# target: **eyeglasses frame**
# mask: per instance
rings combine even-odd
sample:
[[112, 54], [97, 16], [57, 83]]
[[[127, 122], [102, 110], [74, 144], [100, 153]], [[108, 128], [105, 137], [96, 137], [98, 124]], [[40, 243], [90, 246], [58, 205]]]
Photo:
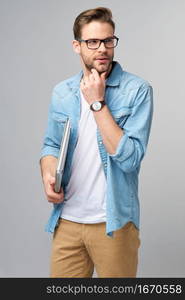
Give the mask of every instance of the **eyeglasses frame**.
[[[109, 37], [105, 39], [94, 39], [96, 38], [92, 39], [89, 39], [85, 40], [81, 39], [75, 39], [80, 42], [85, 42], [87, 46], [88, 49], [92, 50], [96, 50], [100, 47], [102, 42], [104, 43], [105, 48], [110, 49], [115, 48], [118, 44], [119, 38], [115, 36], [111, 37]], [[105, 41], [108, 39], [111, 39], [109, 38], [116, 39], [117, 42], [115, 46], [113, 47], [108, 47], [105, 45]], [[89, 41], [92, 40], [98, 40], [100, 43], [98, 47], [96, 48], [89, 48], [88, 45], [88, 41]]]

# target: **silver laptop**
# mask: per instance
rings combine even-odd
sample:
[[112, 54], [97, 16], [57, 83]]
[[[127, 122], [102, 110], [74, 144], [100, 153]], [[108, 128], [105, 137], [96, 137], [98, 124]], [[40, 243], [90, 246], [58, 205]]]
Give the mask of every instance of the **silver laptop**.
[[69, 142], [70, 132], [70, 123], [69, 118], [68, 118], [65, 124], [63, 136], [61, 142], [60, 150], [58, 160], [56, 172], [55, 177], [55, 184], [54, 188], [55, 192], [59, 193], [61, 189], [61, 184], [64, 171], [65, 164], [67, 152]]

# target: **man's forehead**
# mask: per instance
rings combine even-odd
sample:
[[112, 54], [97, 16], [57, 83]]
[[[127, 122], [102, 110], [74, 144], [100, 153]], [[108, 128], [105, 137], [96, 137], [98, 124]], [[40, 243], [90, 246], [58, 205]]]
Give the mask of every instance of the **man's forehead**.
[[102, 22], [96, 22], [94, 21], [87, 24], [83, 25], [81, 32], [81, 36], [86, 39], [86, 38], [89, 39], [93, 38], [102, 39], [113, 36], [114, 31], [113, 30], [112, 26], [108, 23]]

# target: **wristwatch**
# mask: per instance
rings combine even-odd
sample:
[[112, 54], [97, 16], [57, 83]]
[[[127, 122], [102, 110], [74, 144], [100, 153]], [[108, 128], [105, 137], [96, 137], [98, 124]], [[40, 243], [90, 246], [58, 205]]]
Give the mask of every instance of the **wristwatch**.
[[106, 105], [105, 101], [103, 100], [101, 101], [95, 101], [90, 105], [90, 109], [93, 111], [97, 111], [96, 112], [101, 110], [102, 109], [104, 105]]

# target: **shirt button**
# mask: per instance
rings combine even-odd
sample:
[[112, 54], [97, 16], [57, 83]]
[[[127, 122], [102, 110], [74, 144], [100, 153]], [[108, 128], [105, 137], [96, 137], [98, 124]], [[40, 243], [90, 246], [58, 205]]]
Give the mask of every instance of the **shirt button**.
[[102, 144], [102, 141], [100, 141], [99, 144]]
[[104, 163], [105, 168], [107, 165], [107, 163]]

